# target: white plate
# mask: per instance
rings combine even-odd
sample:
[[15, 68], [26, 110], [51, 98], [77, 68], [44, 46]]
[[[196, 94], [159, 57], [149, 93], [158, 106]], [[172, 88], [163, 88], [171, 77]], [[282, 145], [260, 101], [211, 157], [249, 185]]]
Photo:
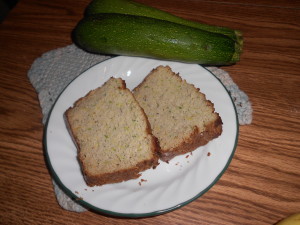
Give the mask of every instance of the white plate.
[[[46, 157], [50, 169], [57, 182], [68, 195], [83, 205], [99, 212], [116, 216], [135, 217], [143, 217], [156, 215], [171, 211], [185, 205], [201, 196], [214, 185], [227, 168], [234, 154], [238, 137], [238, 130], [237, 115], [232, 101], [227, 91], [218, 79], [208, 71], [199, 65], [132, 57], [119, 56], [105, 61], [89, 69], [70, 83], [57, 100], [51, 112], [45, 131], [45, 143]], [[77, 151], [64, 123], [63, 114], [76, 100], [85, 95], [91, 90], [100, 86], [112, 76], [124, 78], [129, 89], [136, 87], [151, 70], [160, 65], [169, 65], [175, 73], [179, 73], [187, 82], [192, 83], [202, 91], [214, 104], [223, 121], [223, 132], [221, 136], [210, 142], [206, 146], [200, 147], [192, 153], [176, 157], [167, 163], [161, 161], [159, 166], [155, 169], [150, 169], [142, 173], [141, 177], [137, 179], [115, 184], [109, 184], [98, 187], [88, 187], [84, 180], [76, 157]]]

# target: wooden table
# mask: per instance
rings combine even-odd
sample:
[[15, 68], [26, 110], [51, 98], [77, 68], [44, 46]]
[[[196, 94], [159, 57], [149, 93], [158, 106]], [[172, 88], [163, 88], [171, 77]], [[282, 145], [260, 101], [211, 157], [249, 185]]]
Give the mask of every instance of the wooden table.
[[214, 0], [210, 1], [194, 0], [137, 0], [147, 4], [189, 19], [214, 25], [225, 26], [243, 31], [245, 40], [244, 52], [238, 64], [224, 68], [243, 91], [247, 93], [253, 105], [253, 121], [251, 125], [241, 126], [238, 146], [234, 157], [228, 169], [218, 182], [200, 198], [181, 208], [166, 214], [150, 218], [134, 219], [113, 218], [88, 211], [80, 214], [63, 210], [56, 202], [50, 176], [44, 160], [42, 140], [43, 134], [42, 115], [36, 92], [27, 78], [27, 73], [33, 61], [47, 51], [71, 44], [70, 32], [82, 16], [83, 10], [89, 2], [88, 0], [74, 1], [69, 0], [59, 1], [22, 0], [0, 26], [0, 155], [0, 224], [215, 224], [273, 224], [292, 213], [300, 212], [300, 53], [300, 1], [268, 0], [230, 0], [226, 1]]

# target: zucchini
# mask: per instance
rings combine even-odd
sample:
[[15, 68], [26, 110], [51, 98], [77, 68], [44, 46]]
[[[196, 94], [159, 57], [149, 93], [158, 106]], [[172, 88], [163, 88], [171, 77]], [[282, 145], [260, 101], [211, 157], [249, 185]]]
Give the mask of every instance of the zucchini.
[[240, 47], [237, 43], [227, 36], [221, 35], [167, 21], [160, 20], [147, 17], [126, 15], [122, 14], [106, 14], [96, 14], [92, 16], [85, 17], [78, 23], [73, 32], [73, 39], [76, 44], [83, 49], [89, 52], [95, 53], [147, 57], [159, 59], [178, 61], [190, 63], [195, 63], [207, 65], [227, 65], [236, 63], [239, 59], [241, 51]]
[[87, 16], [100, 13], [116, 13], [132, 15], [149, 17], [168, 21], [188, 26], [204, 30], [215, 33], [219, 33], [230, 37], [241, 45], [243, 44], [242, 34], [239, 30], [234, 30], [224, 27], [213, 26], [205, 24], [194, 22], [195, 21], [186, 20], [182, 18], [166, 12], [146, 5], [129, 0], [93, 0], [87, 7], [85, 13], [86, 17]]

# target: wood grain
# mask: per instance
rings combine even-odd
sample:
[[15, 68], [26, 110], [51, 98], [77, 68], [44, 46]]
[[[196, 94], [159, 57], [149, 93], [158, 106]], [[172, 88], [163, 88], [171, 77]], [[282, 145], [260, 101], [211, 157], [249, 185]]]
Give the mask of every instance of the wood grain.
[[299, 1], [267, 0], [242, 1], [238, 0], [221, 1], [183, 0], [138, 0], [138, 1], [195, 21], [216, 25], [229, 27], [243, 31], [245, 39], [244, 51], [240, 62], [233, 66], [223, 67], [232, 77], [242, 90], [246, 92], [250, 99], [254, 110], [252, 125], [240, 126], [240, 135], [236, 153], [227, 171], [213, 187], [199, 199], [175, 211], [155, 217], [136, 219], [115, 218], [88, 211], [80, 214], [66, 211], [60, 208], [56, 201], [49, 173], [44, 160], [42, 138], [43, 134], [42, 115], [37, 96], [27, 77], [27, 73], [33, 61], [47, 51], [71, 44], [70, 33], [83, 14], [83, 10], [89, 2], [88, 0], [73, 1], [69, 0], [62, 1], [54, 0], [50, 1], [22, 0], [0, 26], [0, 183], [0, 224], [154, 224], [273, 224], [292, 213], [300, 212], [300, 66], [300, 5]]

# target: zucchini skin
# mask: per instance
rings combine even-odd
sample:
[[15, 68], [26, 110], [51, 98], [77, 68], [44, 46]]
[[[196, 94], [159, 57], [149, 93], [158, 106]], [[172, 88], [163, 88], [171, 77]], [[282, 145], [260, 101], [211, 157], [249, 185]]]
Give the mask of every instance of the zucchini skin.
[[143, 16], [158, 19], [164, 20], [180, 24], [196, 28], [211, 32], [216, 33], [222, 34], [228, 36], [239, 43], [241, 46], [243, 43], [242, 33], [240, 31], [231, 29], [224, 27], [214, 26], [206, 24], [194, 22], [195, 21], [186, 20], [182, 18], [169, 13], [141, 3], [136, 2], [129, 0], [93, 0], [87, 7], [85, 11], [85, 15], [87, 16], [100, 13], [117, 13], [129, 15]]
[[228, 65], [236, 63], [239, 60], [240, 52], [239, 46], [229, 37], [166, 21], [145, 17], [120, 14], [96, 14], [96, 15], [85, 17], [78, 23], [73, 32], [73, 41], [80, 47], [88, 52], [106, 54], [134, 56], [154, 58], [165, 60], [179, 61], [189, 63], [196, 63], [206, 65]]

